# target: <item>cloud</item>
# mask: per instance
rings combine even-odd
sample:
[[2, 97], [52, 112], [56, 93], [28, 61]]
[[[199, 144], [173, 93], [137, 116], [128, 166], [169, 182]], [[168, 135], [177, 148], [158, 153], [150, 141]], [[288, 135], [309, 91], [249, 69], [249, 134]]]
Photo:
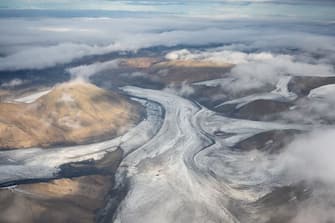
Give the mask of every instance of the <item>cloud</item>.
[[0, 58], [0, 70], [9, 70], [32, 69], [39, 69], [65, 63], [70, 62], [75, 59], [87, 55], [91, 55], [100, 52], [97, 48], [81, 44], [63, 43], [58, 45], [45, 47], [35, 47], [23, 50], [19, 52], [10, 55], [6, 57]]
[[[309, 55], [316, 53], [321, 63], [333, 63], [335, 59], [335, 44], [334, 39], [329, 32], [329, 27], [323, 24], [319, 24], [318, 28], [292, 22], [281, 22], [279, 27], [278, 22], [274, 21], [263, 22], [259, 21], [234, 20], [232, 21], [177, 17], [162, 17], [154, 20], [147, 18], [42, 18], [30, 19], [24, 18], [0, 19], [0, 44], [0, 70], [40, 69], [54, 66], [58, 64], [69, 63], [74, 60], [89, 55], [101, 55], [117, 51], [136, 51], [142, 48], [158, 46], [194, 45], [223, 44], [225, 50], [246, 52], [261, 51], [282, 54], [286, 51], [304, 52]], [[239, 57], [238, 53], [233, 56]]]
[[6, 82], [1, 84], [2, 87], [14, 87], [19, 86], [25, 83], [25, 82], [24, 80], [15, 78], [15, 79], [10, 80], [12, 81]]
[[[311, 199], [306, 200], [308, 201], [303, 202], [302, 206], [300, 207], [296, 216], [292, 219], [291, 223], [301, 223], [330, 222], [334, 222], [335, 218], [335, 214], [333, 205], [331, 201], [332, 198], [330, 197], [331, 192], [327, 195], [323, 194], [325, 193], [319, 192]], [[334, 196], [333, 193], [331, 196]]]
[[196, 51], [193, 53], [186, 49], [174, 51], [167, 54], [166, 57], [167, 59], [190, 60], [200, 60], [216, 62], [225, 62], [235, 64], [247, 63], [253, 61], [260, 61], [273, 59], [273, 55], [269, 53], [261, 52], [263, 53], [250, 53], [250, 54], [242, 52], [225, 50], [222, 48], [213, 48], [215, 49], [211, 49], [204, 51]]
[[303, 58], [298, 55], [278, 54], [267, 52], [247, 53], [239, 51], [226, 50], [224, 47], [217, 48], [199, 51], [199, 50], [190, 51], [186, 49], [169, 52], [166, 56], [167, 59], [174, 60], [193, 60], [208, 61], [220, 63], [231, 63], [235, 65], [230, 72], [225, 75], [222, 85], [223, 90], [230, 92], [238, 92], [248, 90], [261, 88], [270, 85], [275, 86], [281, 77], [288, 75], [311, 76], [334, 76], [335, 74], [334, 67], [330, 64], [322, 63], [311, 56], [306, 56]]
[[308, 96], [310, 98], [315, 99], [324, 100], [327, 102], [334, 103], [335, 105], [335, 98], [333, 97], [335, 93], [335, 84], [327, 84], [329, 85], [324, 85], [322, 86], [311, 90]]
[[146, 73], [142, 72], [134, 72], [130, 73], [130, 76], [135, 77], [147, 77], [148, 75]]
[[335, 185], [335, 165], [333, 161], [333, 157], [335, 156], [335, 144], [334, 140], [335, 134], [335, 129], [325, 129], [323, 130], [318, 130], [296, 139], [296, 140], [287, 146], [284, 153], [281, 154], [278, 159], [278, 165], [283, 166], [283, 169], [287, 170], [287, 173], [293, 181], [298, 182], [302, 180], [306, 180], [310, 182], [320, 181], [324, 183], [329, 184]]
[[150, 75], [147, 74], [147, 73], [139, 71], [134, 71], [136, 72], [125, 73], [121, 73], [121, 76], [128, 77], [134, 77], [134, 78], [138, 77], [151, 78]]
[[301, 181], [303, 181], [313, 189], [309, 197], [299, 206], [297, 215], [293, 218], [292, 223], [301, 223], [306, 222], [310, 223], [317, 222], [331, 222], [335, 221], [334, 206], [333, 201], [335, 198], [335, 193], [333, 189], [335, 185], [335, 165], [333, 157], [335, 156], [335, 144], [334, 140], [335, 134], [335, 129], [320, 129], [299, 137], [285, 148], [284, 152], [278, 156], [275, 165], [281, 167], [284, 174], [292, 184]]
[[[281, 76], [289, 75], [312, 76], [331, 76], [335, 75], [334, 69], [331, 65], [323, 64], [312, 64], [306, 63], [302, 61], [296, 61], [294, 57], [287, 55], [273, 55], [271, 54], [266, 57], [263, 57], [264, 55], [259, 58], [255, 60], [254, 58], [248, 60], [248, 62], [244, 63], [237, 64], [231, 71], [231, 76], [237, 78], [235, 86], [238, 90], [244, 87], [249, 88], [259, 88], [268, 84], [276, 85], [278, 81]], [[261, 56], [256, 54], [255, 56]]]
[[317, 88], [310, 91], [308, 97], [301, 98], [296, 101], [294, 106], [289, 110], [280, 114], [280, 118], [289, 122], [301, 123], [319, 125], [327, 125], [335, 123], [335, 112], [334, 114], [335, 106], [335, 101], [334, 96], [335, 84], [328, 84], [330, 85], [325, 85]]
[[[215, 62], [231, 63], [237, 65], [233, 68], [233, 72], [239, 73], [239, 69], [245, 69], [246, 66], [250, 71], [249, 72], [255, 72], [252, 68], [260, 70], [265, 75], [268, 68], [273, 67], [274, 69], [281, 70], [282, 73], [288, 73], [294, 75], [315, 76], [331, 76], [335, 74], [334, 68], [329, 64], [322, 64], [308, 63], [304, 61], [298, 61], [296, 56], [285, 54], [276, 54], [268, 52], [247, 53], [239, 51], [235, 51], [227, 50], [223, 47], [224, 48], [216, 48], [208, 50], [191, 52], [185, 49], [171, 52], [166, 55], [166, 59], [191, 60], [199, 60]], [[315, 62], [314, 58], [310, 58], [311, 62]], [[248, 72], [246, 69], [245, 72]]]
[[311, 90], [308, 96], [300, 98], [295, 101], [295, 105], [288, 110], [279, 114], [278, 114], [277, 118], [290, 122], [300, 123], [307, 124], [312, 124], [318, 126], [323, 125], [327, 125], [335, 123], [335, 115], [334, 111], [335, 109], [335, 101], [334, 97], [335, 89], [335, 84], [329, 84]]
[[118, 1], [98, 0], [100, 1], [94, 0], [70, 0], [72, 1], [66, 0], [36, 0], [32, 1], [28, 0], [14, 0], [6, 1], [6, 0], [0, 5], [4, 8], [29, 9], [79, 9], [83, 10], [83, 9], [87, 10], [94, 9], [106, 10], [131, 11], [152, 11], [156, 9], [153, 5], [148, 4], [144, 5], [131, 3], [128, 1]]
[[[122, 12], [128, 15], [141, 14], [139, 15], [146, 16], [150, 13], [158, 15], [166, 14], [193, 17], [226, 18], [270, 18], [274, 17], [281, 18], [290, 18], [306, 20], [334, 20], [332, 9], [334, 5], [333, 1], [329, 0], [238, 0], [209, 0], [205, 1], [191, 0], [186, 2], [181, 0], [147, 1], [138, 0], [134, 1], [111, 0], [59, 0], [36, 0], [32, 1], [26, 0], [2, 0], [0, 3], [0, 8], [13, 9], [38, 9], [36, 13], [40, 13], [44, 9], [56, 11], [55, 9], [60, 10], [91, 10], [87, 15], [92, 14], [92, 10], [98, 10], [94, 14], [98, 16], [114, 15]], [[70, 13], [58, 13], [65, 17]], [[85, 14], [85, 11], [78, 14]]]
[[112, 60], [110, 61], [102, 62], [98, 62], [91, 64], [87, 65], [83, 65], [67, 69], [67, 72], [71, 74], [71, 78], [74, 79], [90, 80], [89, 79], [90, 77], [95, 74], [100, 72], [109, 70], [113, 69], [118, 68], [119, 64], [119, 60]]
[[173, 83], [169, 85], [169, 86], [162, 90], [169, 92], [182, 96], [189, 96], [195, 92], [194, 88], [188, 83], [185, 81], [184, 80], [181, 84], [177, 84]]

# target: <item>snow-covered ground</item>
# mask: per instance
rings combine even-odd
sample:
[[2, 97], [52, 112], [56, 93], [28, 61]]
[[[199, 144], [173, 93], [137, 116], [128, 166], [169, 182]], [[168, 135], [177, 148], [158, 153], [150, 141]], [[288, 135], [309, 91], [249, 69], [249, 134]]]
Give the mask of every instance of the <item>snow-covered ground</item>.
[[50, 89], [47, 90], [38, 92], [27, 95], [22, 97], [16, 98], [12, 100], [13, 102], [30, 103], [34, 102], [35, 101], [41, 97], [47, 94], [52, 90]]
[[237, 106], [234, 108], [238, 109], [246, 105], [251, 102], [258, 100], [270, 100], [282, 102], [289, 102], [294, 100], [298, 97], [296, 95], [288, 90], [288, 84], [292, 77], [290, 76], [284, 76], [279, 79], [279, 80], [276, 86], [276, 89], [268, 93], [262, 93], [250, 95], [243, 97], [224, 102], [215, 106], [217, 108], [222, 106], [231, 104], [235, 104]]
[[[125, 171], [131, 183], [130, 190], [118, 210], [116, 222], [234, 222], [238, 222], [234, 215], [226, 208], [231, 199], [253, 201], [265, 193], [258, 193], [258, 188], [247, 190], [235, 188], [226, 180], [213, 177], [214, 171], [226, 168], [240, 173], [233, 183], [241, 182], [241, 179], [245, 178], [244, 184], [254, 186], [256, 180], [271, 184], [268, 171], [254, 173], [253, 179], [248, 181], [250, 175], [249, 171], [263, 164], [254, 160], [247, 169], [247, 165], [238, 165], [239, 162], [255, 159], [255, 153], [248, 156], [242, 156], [228, 151], [226, 155], [227, 162], [223, 162], [210, 171], [206, 166], [210, 166], [205, 151], [216, 150], [223, 150], [234, 143], [263, 131], [278, 129], [303, 129], [300, 126], [232, 119], [220, 116], [215, 116], [214, 113], [185, 99], [167, 92], [128, 87], [124, 89], [132, 94], [158, 102], [165, 108], [165, 119], [161, 129], [152, 139], [129, 155], [124, 159], [121, 165], [127, 168], [120, 168], [118, 180], [121, 181]], [[215, 142], [212, 132], [217, 129], [237, 134], [227, 138], [222, 142]]]
[[[122, 89], [146, 106], [147, 112], [147, 118], [123, 136], [103, 142], [88, 145], [48, 149], [31, 149], [0, 152], [0, 158], [3, 164], [0, 168], [0, 183], [22, 179], [41, 178], [48, 178], [57, 172], [60, 165], [71, 162], [92, 159], [101, 159], [107, 151], [114, 151], [119, 145], [124, 150], [125, 155], [116, 176], [117, 183], [121, 184], [125, 178], [129, 179], [130, 185], [127, 195], [118, 208], [116, 215], [116, 222], [221, 222], [238, 222], [237, 218], [230, 212], [228, 207], [231, 201], [248, 203], [256, 200], [270, 190], [275, 183], [272, 178], [276, 173], [276, 169], [271, 168], [271, 159], [264, 154], [253, 151], [241, 154], [228, 149], [238, 142], [261, 132], [278, 129], [304, 129], [303, 126], [235, 119], [221, 116], [171, 92], [144, 89], [135, 87], [126, 87]], [[228, 134], [220, 140], [214, 135], [215, 131], [221, 131]]]
[[334, 97], [335, 95], [335, 84], [330, 84], [328, 85], [324, 85], [322, 86], [311, 90], [308, 96], [309, 98], [316, 99], [323, 99], [329, 101], [335, 101]]
[[160, 126], [163, 111], [157, 103], [145, 102], [147, 113], [147, 118], [141, 122], [124, 135], [111, 140], [93, 144], [67, 147], [63, 147], [48, 149], [35, 148], [6, 151], [0, 151], [0, 157], [2, 165], [0, 165], [0, 183], [24, 179], [43, 178], [50, 178], [59, 171], [59, 166], [67, 163], [92, 159], [98, 160], [102, 158], [107, 152], [115, 150], [119, 145], [127, 153], [133, 149], [141, 145], [151, 138]]

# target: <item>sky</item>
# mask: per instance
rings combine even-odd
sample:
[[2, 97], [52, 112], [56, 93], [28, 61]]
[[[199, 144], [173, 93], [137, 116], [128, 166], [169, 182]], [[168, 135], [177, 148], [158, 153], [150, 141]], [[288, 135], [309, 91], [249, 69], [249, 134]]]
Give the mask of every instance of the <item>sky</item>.
[[170, 14], [175, 15], [198, 17], [225, 18], [286, 18], [310, 21], [326, 21], [331, 22], [335, 21], [335, 1], [329, 0], [210, 0], [206, 1], [194, 0], [185, 1], [179, 0], [169, 0], [157, 1], [149, 0], [145, 1], [139, 0], [128, 1], [98, 0], [9, 0], [2, 0], [0, 3], [0, 9], [16, 9], [73, 10], [91, 10], [118, 11], [152, 13]]
[[[62, 64], [66, 64], [86, 56], [101, 55], [119, 51], [135, 51], [149, 47], [162, 46], [169, 47], [182, 45], [186, 46], [223, 45], [228, 50], [248, 53], [253, 52], [287, 53], [300, 52], [299, 59], [309, 63], [332, 64], [335, 60], [335, 15], [334, 10], [335, 2], [331, 0], [248, 0], [210, 0], [206, 1], [194, 0], [187, 1], [175, 0], [154, 1], [150, 0], [142, 1], [76, 0], [0, 0], [0, 71], [28, 69], [42, 69]], [[317, 61], [308, 61], [310, 57], [317, 58]]]

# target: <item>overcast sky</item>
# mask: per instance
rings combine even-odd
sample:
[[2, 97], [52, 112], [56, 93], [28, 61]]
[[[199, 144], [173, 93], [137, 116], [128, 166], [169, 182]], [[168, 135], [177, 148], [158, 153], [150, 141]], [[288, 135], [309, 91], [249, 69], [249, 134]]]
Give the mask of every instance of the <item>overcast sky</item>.
[[40, 9], [79, 10], [98, 10], [117, 11], [140, 12], [157, 12], [189, 16], [197, 16], [219, 18], [262, 18], [267, 17], [286, 18], [291, 18], [305, 20], [310, 20], [335, 21], [335, 16], [334, 9], [335, 1], [331, 0], [212, 0], [200, 1], [196, 0], [184, 1], [180, 0], [148, 1], [130, 1], [92, 0], [0, 0], [0, 8], [5, 9]]
[[[331, 64], [335, 61], [335, 24], [334, 1], [322, 0], [285, 0], [285, 2], [277, 0], [264, 0], [240, 1], [232, 0], [186, 1], [177, 0], [153, 1], [66, 0], [0, 0], [0, 7], [0, 70], [40, 69], [64, 63], [68, 63], [83, 56], [94, 55], [100, 55], [123, 50], [135, 51], [142, 48], [157, 46], [198, 45], [223, 44], [231, 50], [250, 52], [262, 51], [275, 53], [300, 52], [300, 57], [306, 60], [307, 55], [317, 55], [319, 59], [312, 63]], [[5, 9], [35, 9], [32, 11], [20, 10], [14, 11]], [[20, 19], [12, 17], [21, 13]], [[26, 18], [32, 16], [40, 18]], [[120, 17], [120, 11], [124, 13]]]

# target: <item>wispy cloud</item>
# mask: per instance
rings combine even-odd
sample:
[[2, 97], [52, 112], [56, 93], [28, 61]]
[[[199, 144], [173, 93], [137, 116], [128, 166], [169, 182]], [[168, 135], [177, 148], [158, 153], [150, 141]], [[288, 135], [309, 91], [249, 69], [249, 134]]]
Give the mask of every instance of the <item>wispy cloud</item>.
[[3, 55], [0, 59], [0, 70], [39, 69], [69, 62], [87, 55], [100, 55], [116, 51], [122, 51], [126, 50], [135, 51], [142, 48], [156, 46], [196, 45], [219, 44], [224, 44], [226, 50], [241, 51], [270, 51], [275, 52], [289, 50], [304, 51], [308, 53], [318, 54], [320, 59], [326, 60], [321, 63], [329, 63], [335, 60], [335, 42], [328, 25], [320, 24], [316, 27], [297, 23], [279, 23], [275, 21], [264, 22], [232, 21], [218, 21], [208, 19], [164, 17], [154, 20], [147, 18], [84, 18], [68, 19], [64, 18], [42, 19], [0, 19], [1, 44], [0, 51]]
[[100, 72], [113, 69], [118, 68], [119, 64], [119, 60], [112, 60], [110, 61], [102, 62], [98, 62], [91, 64], [87, 65], [83, 65], [67, 69], [67, 73], [68, 71], [71, 75], [72, 79], [78, 79], [87, 80], [93, 75]]
[[333, 158], [335, 154], [334, 145], [335, 130], [331, 129], [320, 129], [306, 135], [299, 137], [289, 145], [277, 159], [274, 165], [282, 168], [283, 173], [287, 176], [289, 181], [294, 184], [302, 181], [309, 186], [318, 185], [314, 186], [309, 198], [302, 202], [298, 209], [298, 212], [291, 222], [294, 223], [301, 223], [306, 222], [310, 223], [315, 222], [333, 222], [335, 218], [333, 202], [335, 197], [333, 189], [335, 185], [335, 167]]
[[287, 17], [307, 20], [334, 20], [334, 16], [331, 12], [334, 2], [330, 0], [244, 0], [217, 0], [201, 1], [193, 0], [189, 1], [173, 0], [156, 1], [152, 0], [146, 1], [139, 0], [127, 1], [118, 0], [114, 1], [104, 0], [59, 0], [36, 0], [32, 1], [28, 0], [5, 0], [0, 2], [0, 8], [19, 9], [31, 9], [86, 10], [99, 10], [119, 12], [119, 11], [130, 12], [141, 12], [145, 14], [149, 12], [198, 17], [224, 18], [230, 17], [239, 18], [246, 18], [244, 17], [255, 18]]
[[[267, 52], [247, 53], [240, 51], [226, 50], [225, 47], [221, 47], [202, 51], [196, 50], [191, 51], [184, 49], [170, 52], [166, 56], [167, 59], [180, 60], [196, 60], [223, 63], [230, 63], [235, 65], [225, 76], [226, 81], [222, 81], [222, 88], [224, 91], [237, 93], [242, 91], [261, 88], [270, 85], [275, 86], [281, 77], [288, 75], [307, 76], [335, 76], [335, 71], [332, 63], [324, 63], [327, 59], [319, 61], [312, 56], [303, 51], [304, 57], [301, 57], [300, 52], [290, 55]], [[330, 60], [329, 55], [324, 56]]]

